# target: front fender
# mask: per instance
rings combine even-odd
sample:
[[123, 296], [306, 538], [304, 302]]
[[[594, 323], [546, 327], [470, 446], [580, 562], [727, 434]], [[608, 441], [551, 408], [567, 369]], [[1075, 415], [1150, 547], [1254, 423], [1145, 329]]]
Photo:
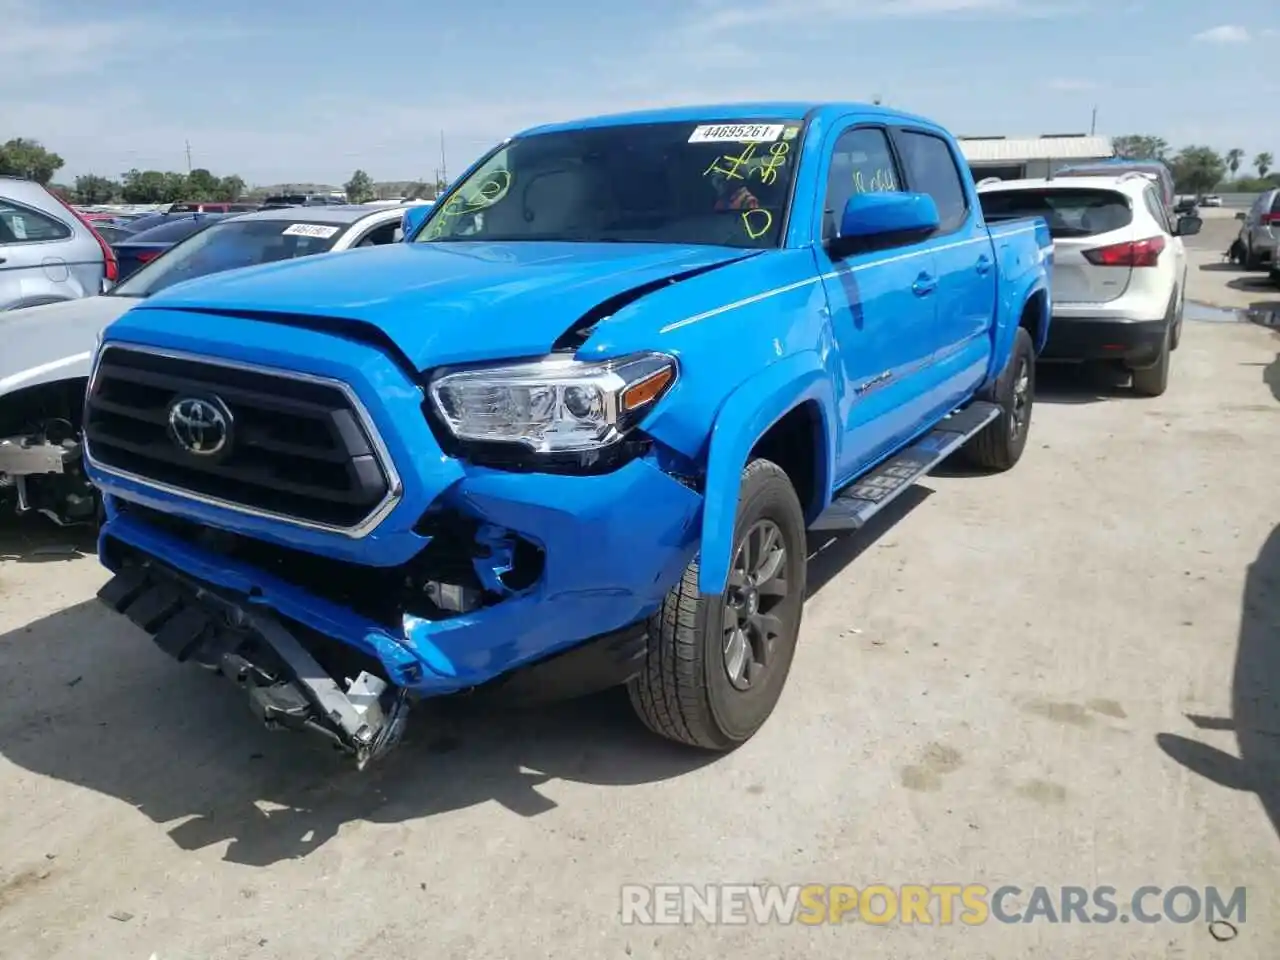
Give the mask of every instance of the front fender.
[[819, 405], [825, 449], [819, 452], [825, 459], [817, 473], [824, 502], [829, 495], [830, 480], [828, 466], [835, 460], [834, 399], [832, 384], [818, 352], [812, 350], [786, 357], [738, 386], [723, 404], [712, 427], [707, 464], [699, 564], [699, 591], [704, 595], [719, 595], [725, 590], [732, 556], [734, 528], [742, 473], [754, 445], [769, 428], [799, 404], [812, 400]]

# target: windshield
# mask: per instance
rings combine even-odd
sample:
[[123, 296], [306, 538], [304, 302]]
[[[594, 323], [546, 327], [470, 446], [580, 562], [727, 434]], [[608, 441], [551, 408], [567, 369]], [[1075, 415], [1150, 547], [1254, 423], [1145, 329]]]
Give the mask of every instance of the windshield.
[[141, 231], [136, 231], [127, 238], [127, 242], [150, 243], [171, 243], [181, 240], [214, 222], [214, 218], [208, 215], [199, 216], [183, 216]]
[[481, 241], [645, 242], [762, 248], [779, 246], [800, 151], [801, 121], [767, 121], [724, 123], [662, 123], [578, 129], [535, 135], [512, 141], [492, 153], [437, 206], [415, 238], [416, 242]]
[[215, 223], [189, 239], [179, 243], [111, 290], [109, 295], [145, 298], [177, 283], [227, 270], [306, 256], [329, 251], [348, 225], [342, 224], [322, 224], [296, 220], [235, 220]]

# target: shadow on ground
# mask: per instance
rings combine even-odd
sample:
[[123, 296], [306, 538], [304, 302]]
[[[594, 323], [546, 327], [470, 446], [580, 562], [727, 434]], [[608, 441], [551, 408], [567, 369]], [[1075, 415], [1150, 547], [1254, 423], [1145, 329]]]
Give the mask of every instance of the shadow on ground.
[[1126, 377], [1110, 367], [1099, 364], [1043, 363], [1037, 366], [1035, 402], [1058, 405], [1077, 405], [1103, 402], [1128, 394]]
[[0, 505], [0, 562], [45, 563], [73, 559], [96, 552], [96, 531], [92, 526], [61, 527], [42, 515], [32, 513], [17, 517]]
[[1256, 792], [1276, 832], [1280, 836], [1280, 526], [1273, 530], [1247, 574], [1232, 689], [1230, 717], [1220, 718], [1191, 715], [1187, 718], [1196, 728], [1235, 732], [1238, 756], [1171, 732], [1159, 734], [1156, 740], [1165, 753], [1188, 769], [1225, 788]]
[[[165, 828], [178, 847], [192, 851], [227, 842], [225, 860], [257, 867], [309, 855], [352, 822], [402, 823], [494, 800], [519, 816], [533, 817], [557, 806], [539, 788], [557, 779], [603, 787], [655, 782], [687, 774], [716, 760], [716, 755], [684, 748], [648, 733], [634, 717], [623, 690], [536, 710], [493, 712], [463, 701], [419, 705], [412, 716], [406, 741], [392, 756], [360, 773], [346, 759], [301, 734], [271, 733], [258, 726], [239, 691], [218, 676], [174, 663], [122, 617], [112, 616], [94, 599], [0, 636], [0, 680], [6, 692], [0, 711], [0, 755], [21, 768], [123, 801]], [[913, 487], [858, 534], [828, 537], [814, 545], [809, 574], [810, 595], [817, 592], [929, 494]]]

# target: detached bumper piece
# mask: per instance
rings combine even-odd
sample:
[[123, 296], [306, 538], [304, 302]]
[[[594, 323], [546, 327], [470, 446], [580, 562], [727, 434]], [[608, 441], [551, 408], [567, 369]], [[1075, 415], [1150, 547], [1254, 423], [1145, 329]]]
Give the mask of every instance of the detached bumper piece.
[[342, 750], [354, 756], [358, 769], [386, 755], [402, 739], [409, 707], [407, 691], [391, 687], [384, 679], [369, 671], [353, 668], [356, 675], [343, 686], [321, 663], [317, 653], [269, 611], [256, 609], [192, 584], [167, 569], [148, 565], [125, 567], [97, 592], [100, 600], [147, 632], [161, 649], [180, 662], [192, 662], [226, 676], [247, 692], [252, 710], [268, 728], [302, 730], [320, 734]]

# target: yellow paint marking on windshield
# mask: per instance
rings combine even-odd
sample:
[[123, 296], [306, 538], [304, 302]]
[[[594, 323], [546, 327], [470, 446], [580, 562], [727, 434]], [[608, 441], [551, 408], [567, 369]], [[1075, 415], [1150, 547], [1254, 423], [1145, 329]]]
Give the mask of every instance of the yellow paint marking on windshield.
[[426, 239], [435, 239], [444, 235], [445, 231], [455, 225], [458, 219], [469, 214], [474, 214], [490, 207], [505, 198], [512, 184], [512, 176], [508, 170], [497, 170], [489, 176], [469, 198], [458, 192], [443, 207], [426, 232]]
[[745, 230], [750, 239], [754, 240], [759, 238], [769, 231], [773, 223], [773, 217], [771, 211], [761, 208], [744, 211], [742, 215], [742, 221]]
[[769, 151], [770, 156], [764, 160], [759, 169], [760, 181], [766, 185], [770, 185], [776, 182], [779, 176], [778, 169], [785, 165], [790, 146], [786, 141], [779, 141], [771, 145]]
[[[703, 176], [708, 176], [714, 173], [719, 173], [727, 179], [747, 179], [747, 175], [739, 172], [740, 168], [750, 163], [757, 147], [757, 143], [748, 143], [738, 156], [728, 154], [717, 157], [704, 172]], [[726, 161], [730, 166], [721, 166], [721, 161]]]

